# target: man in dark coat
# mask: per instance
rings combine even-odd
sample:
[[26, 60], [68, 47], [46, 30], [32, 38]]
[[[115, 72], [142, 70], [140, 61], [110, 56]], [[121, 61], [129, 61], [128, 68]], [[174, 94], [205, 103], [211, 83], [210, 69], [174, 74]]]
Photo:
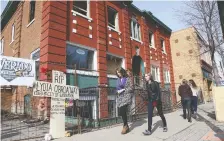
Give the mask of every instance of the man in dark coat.
[[183, 79], [182, 82], [182, 83], [179, 87], [178, 92], [181, 98], [182, 105], [183, 109], [183, 118], [186, 119], [186, 108], [188, 112], [187, 116], [188, 120], [188, 122], [192, 122], [191, 119], [191, 103], [192, 91], [190, 87], [187, 83], [187, 80]]

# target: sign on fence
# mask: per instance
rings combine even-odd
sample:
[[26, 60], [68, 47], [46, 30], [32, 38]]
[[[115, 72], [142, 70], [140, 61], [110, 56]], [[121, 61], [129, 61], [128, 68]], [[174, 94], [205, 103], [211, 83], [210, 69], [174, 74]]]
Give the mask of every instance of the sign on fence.
[[27, 59], [17, 58], [13, 57], [3, 56], [0, 55], [0, 85], [7, 85], [26, 86], [32, 86], [35, 80], [36, 71], [35, 70], [35, 61]]
[[51, 97], [51, 101], [50, 120], [50, 134], [51, 134], [53, 138], [60, 138], [65, 136], [65, 98], [72, 99], [79, 99], [79, 88], [76, 86], [74, 86], [66, 85], [66, 75], [62, 72], [53, 70], [52, 73], [52, 83], [48, 82], [38, 81], [35, 82], [35, 86], [33, 90], [33, 96], [46, 97]]
[[33, 96], [45, 97], [60, 98], [69, 98], [78, 99], [79, 97], [79, 92], [78, 87], [74, 86], [65, 85], [61, 84], [47, 82], [41, 81], [36, 81], [34, 84], [35, 86], [33, 90]]

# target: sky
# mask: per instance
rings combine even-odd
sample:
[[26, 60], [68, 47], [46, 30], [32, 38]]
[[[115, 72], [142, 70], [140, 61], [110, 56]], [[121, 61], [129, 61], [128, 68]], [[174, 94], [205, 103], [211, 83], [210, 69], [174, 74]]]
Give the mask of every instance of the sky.
[[[175, 11], [182, 8], [183, 6], [183, 2], [181, 1], [136, 1], [134, 0], [133, 3], [136, 6], [140, 9], [142, 10], [151, 11], [153, 14], [155, 16], [170, 28], [173, 30], [171, 31], [175, 31], [188, 27], [177, 18], [176, 13]], [[7, 4], [8, 1], [6, 0], [1, 0], [1, 15], [4, 9]]]

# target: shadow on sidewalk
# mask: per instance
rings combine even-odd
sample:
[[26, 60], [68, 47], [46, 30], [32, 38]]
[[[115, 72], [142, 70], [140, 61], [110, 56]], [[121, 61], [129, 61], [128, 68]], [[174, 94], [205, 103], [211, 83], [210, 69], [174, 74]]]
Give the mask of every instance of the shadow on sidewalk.
[[[219, 138], [220, 141], [224, 141], [224, 135], [223, 137], [224, 133], [223, 130], [216, 126], [212, 123], [199, 114], [197, 114], [198, 118], [195, 120], [197, 121], [206, 123], [213, 131], [214, 133], [214, 136], [210, 136], [208, 137], [211, 138], [212, 141], [212, 137], [213, 139], [215, 135], [216, 138]], [[207, 112], [206, 112], [208, 114], [212, 114]]]
[[130, 131], [137, 127], [141, 126], [145, 123], [147, 122], [144, 118], [143, 120], [139, 120], [131, 123], [130, 127]]
[[159, 127], [163, 127], [163, 125], [162, 120], [160, 120], [153, 124], [154, 126], [152, 130], [152, 134], [154, 131], [157, 131], [155, 130]]

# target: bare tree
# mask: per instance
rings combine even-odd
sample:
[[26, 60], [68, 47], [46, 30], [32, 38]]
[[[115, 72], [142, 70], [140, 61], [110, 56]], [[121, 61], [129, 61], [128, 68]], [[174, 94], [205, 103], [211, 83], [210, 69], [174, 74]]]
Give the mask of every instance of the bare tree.
[[178, 17], [180, 17], [181, 21], [182, 21], [191, 26], [194, 26], [198, 32], [202, 35], [203, 39], [201, 43], [206, 49], [206, 51], [199, 55], [201, 55], [204, 53], [209, 52], [211, 56], [212, 65], [213, 69], [213, 78], [216, 84], [217, 85], [221, 84], [220, 83], [218, 71], [214, 57], [216, 51], [222, 54], [223, 54], [224, 50], [220, 47], [223, 43], [222, 36], [221, 26], [219, 18], [219, 13], [217, 5], [217, 1], [198, 1], [194, 0], [196, 1], [190, 1], [184, 2], [185, 8], [181, 8], [183, 9], [177, 11], [178, 13]]

